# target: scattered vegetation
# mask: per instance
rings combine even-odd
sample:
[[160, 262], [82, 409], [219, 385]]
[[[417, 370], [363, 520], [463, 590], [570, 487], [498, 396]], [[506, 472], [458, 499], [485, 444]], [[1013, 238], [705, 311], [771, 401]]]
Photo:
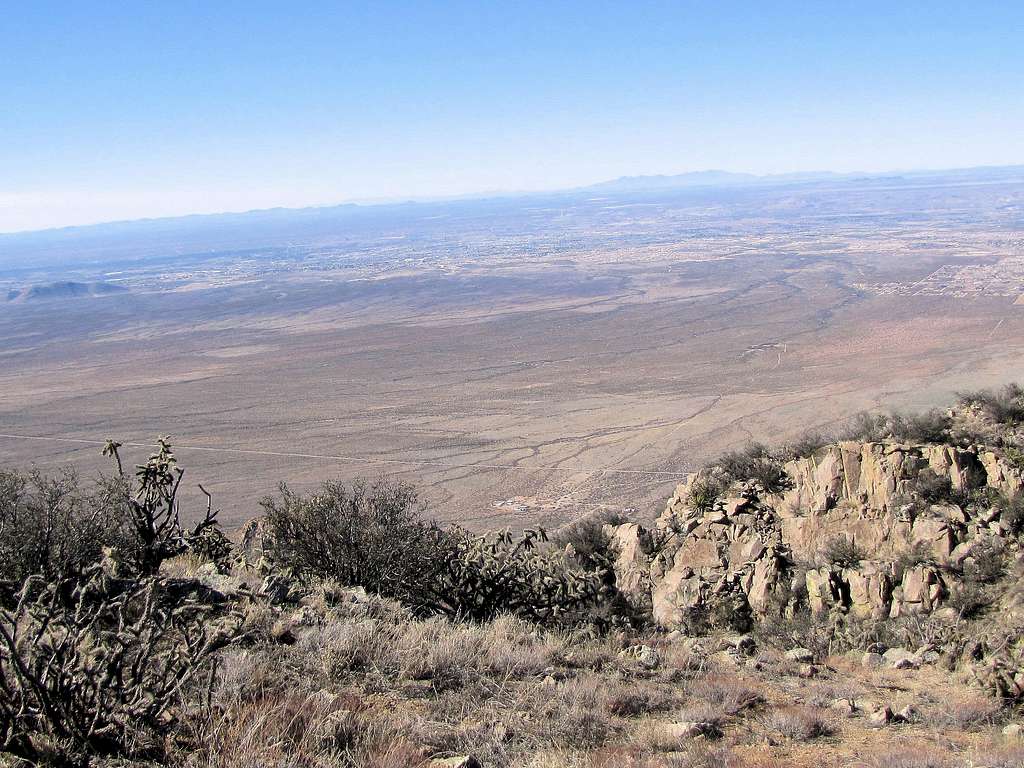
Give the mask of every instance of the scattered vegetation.
[[696, 511], [703, 513], [712, 510], [725, 490], [725, 484], [716, 477], [708, 475], [696, 478], [691, 484], [687, 500], [688, 505]]
[[783, 492], [790, 487], [791, 481], [783, 469], [783, 456], [770, 450], [762, 444], [754, 442], [740, 451], [731, 452], [723, 455], [715, 462], [731, 481], [754, 480], [764, 492], [771, 494]]
[[[71, 765], [132, 761], [189, 766], [269, 765], [428, 768], [434, 758], [473, 753], [483, 766], [763, 766], [764, 745], [790, 741], [788, 759], [801, 760], [844, 739], [868, 697], [918, 683], [887, 684], [886, 671], [861, 667], [864, 650], [903, 648], [926, 655], [939, 648], [986, 664], [980, 684], [1004, 697], [1013, 696], [1019, 630], [972, 636], [974, 626], [993, 626], [1016, 541], [976, 543], [962, 562], [936, 556], [924, 542], [903, 553], [890, 573], [889, 590], [911, 566], [939, 574], [939, 600], [968, 622], [915, 615], [872, 621], [838, 611], [814, 618], [799, 600], [771, 619], [757, 619], [738, 581], [719, 584], [683, 622], [689, 638], [654, 632], [617, 595], [607, 526], [625, 522], [610, 512], [591, 514], [549, 536], [541, 529], [479, 535], [430, 520], [413, 487], [392, 481], [327, 483], [308, 496], [285, 487], [262, 502], [272, 547], [259, 575], [242, 569], [208, 499], [195, 527], [181, 524], [177, 497], [182, 478], [169, 442], [163, 438], [145, 464], [126, 474], [117, 442], [106, 447], [117, 474], [86, 488], [75, 475], [0, 472], [0, 751], [15, 760]], [[758, 443], [728, 455], [690, 484], [689, 507], [711, 511], [731, 483], [752, 481], [765, 495], [787, 490], [786, 460], [818, 450], [828, 438], [810, 433], [774, 453]], [[1018, 537], [1024, 527], [1022, 498], [961, 491], [927, 469], [919, 474], [908, 497], [919, 505], [952, 502]], [[864, 436], [934, 442], [952, 435], [949, 415], [936, 411], [920, 416], [863, 417], [857, 427]], [[1007, 711], [999, 699], [961, 696], [932, 716], [950, 732], [983, 730], [1001, 723]], [[881, 756], [886, 737], [862, 735], [865, 765], [963, 765], [974, 759], [977, 740], [963, 742], [936, 764], [925, 750]], [[835, 568], [855, 568], [869, 555], [849, 536], [828, 540], [821, 557]], [[990, 419], [1012, 423], [1020, 390], [971, 397]], [[754, 497], [744, 524], [754, 529], [769, 519]], [[802, 573], [783, 549], [784, 578], [798, 586]], [[988, 765], [1010, 765], [1015, 752], [992, 750]], [[850, 721], [829, 711], [837, 699], [850, 702]], [[650, 534], [653, 558], [671, 535]], [[904, 719], [917, 729], [924, 719], [909, 715]]]
[[841, 568], [851, 568], [857, 566], [866, 556], [863, 550], [857, 545], [853, 539], [845, 536], [837, 536], [826, 543], [823, 553], [824, 560], [831, 565]]
[[992, 421], [1002, 425], [1015, 426], [1024, 422], [1024, 388], [1017, 384], [1012, 383], [995, 390], [982, 390], [958, 394], [958, 404], [979, 407]]

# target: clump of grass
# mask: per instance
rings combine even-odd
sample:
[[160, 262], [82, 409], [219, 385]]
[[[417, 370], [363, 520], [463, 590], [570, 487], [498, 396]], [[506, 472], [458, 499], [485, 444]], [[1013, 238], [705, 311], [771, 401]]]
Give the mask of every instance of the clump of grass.
[[717, 477], [709, 476], [697, 477], [691, 484], [686, 500], [689, 507], [696, 512], [704, 513], [712, 510], [725, 490], [725, 483]]
[[998, 700], [979, 696], [957, 698], [946, 703], [938, 714], [937, 720], [943, 725], [965, 730], [974, 729], [995, 724], [1002, 716], [1002, 705]]
[[733, 481], [754, 481], [767, 493], [773, 494], [782, 492], [791, 487], [792, 482], [783, 468], [783, 455], [772, 451], [763, 444], [754, 442], [742, 450], [726, 453], [714, 463]]
[[761, 703], [764, 699], [759, 690], [737, 677], [721, 674], [711, 674], [693, 681], [690, 691], [694, 700], [702, 702], [720, 710], [725, 716], [732, 716]]
[[834, 729], [831, 723], [818, 711], [808, 707], [791, 706], [774, 709], [765, 717], [765, 725], [769, 730], [779, 734], [788, 739], [795, 741], [807, 741], [826, 736], [832, 735]]

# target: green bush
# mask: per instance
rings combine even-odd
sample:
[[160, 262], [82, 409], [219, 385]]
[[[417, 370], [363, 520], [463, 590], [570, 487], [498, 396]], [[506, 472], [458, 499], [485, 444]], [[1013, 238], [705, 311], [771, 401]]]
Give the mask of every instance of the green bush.
[[964, 579], [968, 582], [979, 584], [990, 584], [1000, 580], [1006, 573], [1006, 554], [1002, 543], [997, 540], [987, 540], [973, 547], [970, 552], [970, 556], [964, 566]]
[[996, 499], [995, 503], [1000, 512], [1000, 521], [1005, 524], [1013, 536], [1020, 536], [1024, 531], [1024, 493], [1019, 492], [1012, 495], [1001, 495]]
[[890, 435], [888, 419], [885, 415], [860, 412], [850, 419], [849, 423], [839, 432], [838, 439], [842, 441], [879, 442]]
[[351, 485], [335, 481], [324, 482], [316, 492], [308, 496], [297, 494], [282, 482], [277, 497], [265, 497], [261, 502], [274, 548], [269, 555], [275, 567], [307, 580], [330, 578], [346, 586], [360, 586], [384, 596], [399, 596], [403, 588], [430, 567], [429, 561], [434, 555], [438, 540], [436, 526], [422, 518], [424, 510], [412, 485], [381, 479], [371, 484], [360, 479]]
[[406, 585], [402, 599], [420, 613], [434, 613], [475, 621], [485, 621], [506, 613], [520, 616], [542, 624], [580, 622], [588, 619], [587, 612], [597, 605], [606, 592], [602, 573], [571, 566], [560, 553], [543, 550], [539, 545], [546, 540], [545, 531], [528, 529], [517, 538], [508, 530], [488, 536], [477, 536], [458, 528], [444, 531], [435, 531], [434, 567]]
[[903, 415], [895, 414], [888, 419], [888, 431], [894, 439], [905, 442], [939, 443], [948, 441], [951, 422], [950, 416], [937, 408], [917, 414]]
[[424, 509], [411, 485], [380, 480], [371, 485], [359, 480], [352, 485], [329, 481], [310, 497], [301, 496], [282, 486], [278, 498], [267, 497], [262, 503], [275, 546], [270, 558], [276, 566], [307, 579], [331, 579], [401, 601], [419, 615], [439, 614], [476, 621], [487, 620], [505, 612], [544, 622], [567, 619], [574, 613], [595, 604], [604, 591], [604, 571], [569, 566], [562, 554], [543, 547], [545, 532], [528, 530], [517, 539], [508, 531], [490, 536], [477, 536], [457, 527], [445, 529], [423, 518]]
[[950, 479], [939, 475], [929, 468], [920, 472], [913, 484], [913, 489], [922, 500], [930, 504], [935, 504], [952, 501], [954, 496], [954, 491]]
[[725, 489], [725, 484], [717, 478], [712, 476], [705, 476], [694, 479], [690, 486], [686, 501], [687, 505], [693, 510], [702, 513], [710, 511], [721, 496]]

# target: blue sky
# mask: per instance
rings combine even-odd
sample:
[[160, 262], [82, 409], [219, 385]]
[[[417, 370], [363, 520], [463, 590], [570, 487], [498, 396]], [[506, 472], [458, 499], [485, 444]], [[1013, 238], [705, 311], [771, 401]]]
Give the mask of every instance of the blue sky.
[[552, 189], [634, 174], [673, 173], [712, 168], [763, 173], [802, 170], [880, 170], [1024, 163], [1024, 3], [1014, 2], [619, 2], [258, 2], [177, 2], [16, 3], [5, 8], [0, 35], [0, 232], [144, 216], [510, 190]]

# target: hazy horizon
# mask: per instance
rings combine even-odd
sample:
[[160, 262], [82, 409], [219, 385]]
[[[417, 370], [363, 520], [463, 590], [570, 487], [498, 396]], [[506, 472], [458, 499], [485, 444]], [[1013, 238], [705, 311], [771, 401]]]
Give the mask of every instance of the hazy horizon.
[[798, 3], [701, 8], [648, 3], [615, 5], [527, 3], [487, 7], [462, 2], [364, 7], [322, 2], [286, 9], [261, 4], [119, 9], [46, 2], [11, 9], [0, 32], [4, 61], [0, 90], [8, 107], [0, 118], [0, 231], [23, 231], [97, 222], [210, 212], [336, 204], [343, 201], [421, 199], [496, 192], [559, 190], [621, 177], [721, 168], [763, 174], [819, 169], [843, 172], [890, 168], [943, 168], [1022, 163], [1019, 138], [1024, 122], [1024, 59], [1017, 43], [1024, 21], [1024, 8], [998, 3], [861, 4], [847, 8], [808, 8]]
[[[563, 194], [634, 179], [668, 179], [705, 174], [719, 174], [752, 177], [761, 181], [770, 181], [777, 177], [780, 184], [789, 176], [795, 177], [833, 174], [840, 180], [862, 177], [866, 179], [905, 175], [918, 175], [1024, 168], [1024, 163], [1007, 163], [1002, 165], [971, 166], [948, 168], [904, 168], [867, 171], [836, 171], [829, 169], [800, 169], [760, 175], [741, 170], [709, 169], [697, 169], [671, 173], [651, 173], [600, 179], [576, 186], [542, 189], [494, 189], [470, 191], [458, 194], [414, 197], [374, 198], [356, 198], [303, 205], [269, 205], [264, 207], [241, 209], [188, 210], [141, 217], [77, 222], [33, 229], [11, 230], [0, 230], [0, 235], [24, 235], [98, 226], [182, 218], [226, 216], [281, 210], [327, 209], [352, 205], [364, 207], [398, 205], [414, 203], [443, 203], [507, 197], [522, 197]], [[718, 185], [711, 181], [705, 186], [712, 188]]]

